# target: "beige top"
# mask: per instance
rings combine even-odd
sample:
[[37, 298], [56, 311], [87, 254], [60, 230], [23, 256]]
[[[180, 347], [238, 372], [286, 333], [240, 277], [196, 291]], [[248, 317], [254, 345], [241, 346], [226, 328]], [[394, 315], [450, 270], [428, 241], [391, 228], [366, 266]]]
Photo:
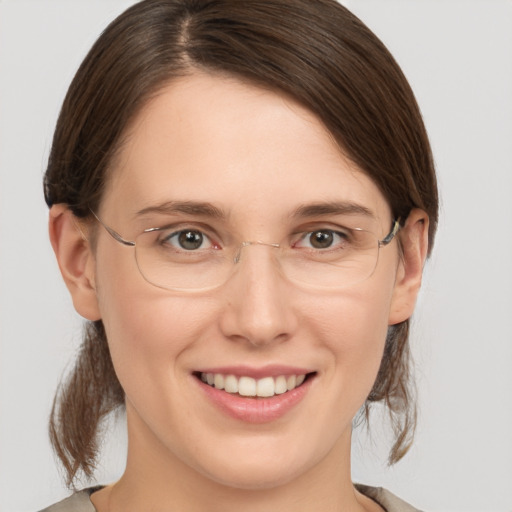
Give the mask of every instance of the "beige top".
[[[421, 512], [413, 507], [383, 488], [372, 487], [356, 484], [357, 490], [379, 504], [387, 512]], [[94, 487], [78, 492], [67, 498], [41, 511], [42, 512], [96, 512], [96, 511], [90, 499], [90, 495], [102, 487]]]

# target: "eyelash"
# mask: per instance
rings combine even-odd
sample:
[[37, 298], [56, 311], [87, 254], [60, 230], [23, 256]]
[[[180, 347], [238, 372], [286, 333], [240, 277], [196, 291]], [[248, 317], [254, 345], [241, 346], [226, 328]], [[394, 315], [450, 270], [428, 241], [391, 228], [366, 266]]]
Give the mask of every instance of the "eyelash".
[[[213, 235], [208, 234], [204, 228], [192, 226], [178, 227], [178, 229], [169, 227], [160, 228], [154, 231], [161, 233], [166, 232], [165, 236], [161, 234], [158, 237], [157, 243], [164, 245], [168, 244], [178, 250], [183, 250], [187, 252], [198, 252], [198, 250], [218, 250], [222, 248], [221, 244], [215, 241]], [[327, 227], [317, 227], [305, 231], [295, 232], [292, 236], [296, 239], [290, 245], [292, 248], [323, 251], [332, 250], [344, 242], [350, 241], [350, 230], [346, 229], [341, 230]], [[192, 234], [197, 234], [201, 236], [201, 245], [206, 241], [210, 241], [210, 247], [202, 249], [198, 248], [189, 248], [183, 247], [181, 242], [186, 242], [186, 240], [177, 243], [182, 247], [169, 242], [173, 239], [177, 240], [182, 235], [186, 236], [187, 233]], [[327, 242], [330, 236], [332, 243], [326, 247], [316, 247], [312, 246], [311, 237], [316, 234], [322, 234], [327, 236]], [[300, 247], [301, 242], [309, 240], [310, 245], [305, 247]], [[323, 241], [319, 238], [320, 243]]]
[[[349, 241], [349, 233], [347, 232], [337, 230], [330, 228], [316, 228], [316, 229], [305, 232], [302, 233], [298, 241], [299, 242], [309, 240], [310, 245], [312, 242], [311, 237], [315, 235], [321, 234], [326, 235], [331, 238], [332, 243], [327, 247], [322, 248], [309, 246], [304, 249], [319, 250], [333, 250], [342, 243]], [[292, 247], [296, 247], [299, 244], [295, 243]], [[339, 240], [336, 242], [336, 238]]]
[[[174, 239], [178, 240], [180, 236], [189, 234], [193, 234], [200, 235], [201, 239], [201, 245], [206, 241], [210, 241], [210, 247], [202, 250], [213, 249], [220, 249], [221, 245], [213, 241], [211, 236], [204, 232], [204, 230], [194, 227], [184, 227], [186, 228], [174, 230], [167, 235], [158, 237], [158, 243], [161, 245], [170, 245], [178, 250], [182, 250], [187, 251], [194, 252], [194, 249], [188, 249], [184, 247], [179, 247], [170, 241]], [[161, 232], [162, 231], [169, 229], [167, 228], [162, 228]], [[181, 240], [178, 244], [182, 245]], [[193, 240], [190, 241], [193, 243]]]

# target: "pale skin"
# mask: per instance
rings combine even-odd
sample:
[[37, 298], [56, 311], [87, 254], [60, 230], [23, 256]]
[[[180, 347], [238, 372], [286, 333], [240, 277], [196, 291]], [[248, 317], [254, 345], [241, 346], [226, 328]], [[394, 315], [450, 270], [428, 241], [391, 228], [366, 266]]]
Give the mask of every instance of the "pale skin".
[[[396, 240], [380, 251], [377, 267], [368, 279], [343, 291], [326, 293], [297, 286], [282, 277], [273, 261], [272, 250], [264, 246], [245, 248], [240, 268], [221, 288], [197, 294], [163, 291], [144, 280], [137, 268], [132, 249], [118, 244], [95, 223], [79, 225], [65, 205], [55, 205], [50, 212], [50, 238], [76, 310], [88, 320], [103, 320], [117, 374], [125, 392], [129, 439], [127, 467], [122, 479], [91, 496], [98, 512], [160, 511], [209, 512], [292, 510], [296, 512], [382, 510], [380, 506], [354, 489], [350, 473], [350, 445], [352, 421], [371, 389], [379, 367], [388, 327], [412, 316], [427, 251], [428, 216], [421, 210], [412, 211], [399, 235], [402, 252]], [[208, 202], [226, 214], [220, 220], [188, 215], [186, 222], [212, 224], [245, 240], [277, 241], [298, 226], [292, 214], [299, 206], [336, 201], [352, 201], [368, 209], [381, 237], [387, 235], [393, 219], [387, 201], [373, 182], [346, 159], [315, 115], [288, 98], [230, 78], [195, 72], [170, 84], [145, 106], [129, 128], [128, 136], [106, 186], [98, 215], [129, 241], [144, 229], [167, 222], [166, 214], [135, 215], [141, 209], [171, 201]], [[226, 416], [203, 396], [192, 373], [206, 364], [222, 366], [242, 364], [257, 368], [272, 364], [302, 366], [316, 373], [306, 397], [281, 419], [256, 425]], [[299, 222], [318, 223], [327, 220], [318, 215]], [[94, 229], [97, 240], [94, 248], [88, 243]]]

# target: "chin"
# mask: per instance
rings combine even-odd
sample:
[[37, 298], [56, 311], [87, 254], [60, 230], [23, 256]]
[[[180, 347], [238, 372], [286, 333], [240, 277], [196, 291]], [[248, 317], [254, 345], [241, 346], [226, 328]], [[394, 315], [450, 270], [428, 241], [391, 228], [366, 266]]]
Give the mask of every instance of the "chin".
[[303, 468], [292, 469], [289, 464], [278, 466], [266, 464], [262, 468], [256, 464], [243, 464], [243, 468], [238, 464], [225, 466], [226, 469], [218, 472], [209, 472], [204, 475], [218, 484], [231, 488], [249, 491], [268, 490], [280, 487], [292, 481], [307, 470]]
[[204, 476], [218, 484], [228, 487], [243, 490], [253, 491], [277, 488], [283, 486], [305, 474], [319, 463], [322, 458], [322, 448], [320, 447], [309, 454], [296, 445], [290, 446], [288, 450], [279, 450], [275, 448], [265, 450], [255, 442], [256, 447], [252, 450], [232, 450], [230, 458], [220, 455], [214, 459], [200, 461], [202, 468], [197, 468]]

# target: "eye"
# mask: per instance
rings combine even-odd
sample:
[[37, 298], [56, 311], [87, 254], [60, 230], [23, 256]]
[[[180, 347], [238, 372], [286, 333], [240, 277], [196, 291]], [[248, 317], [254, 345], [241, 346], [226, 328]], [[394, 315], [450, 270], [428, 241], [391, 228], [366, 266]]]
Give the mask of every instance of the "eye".
[[183, 230], [173, 232], [161, 237], [160, 242], [163, 245], [167, 244], [178, 250], [193, 251], [204, 249], [210, 249], [214, 247], [213, 244], [207, 235], [198, 230], [190, 229], [185, 229]]
[[319, 229], [317, 230], [308, 232], [303, 234], [295, 246], [300, 248], [301, 247], [320, 250], [325, 249], [329, 249], [340, 246], [347, 242], [348, 235], [342, 232], [336, 231], [329, 229]]

